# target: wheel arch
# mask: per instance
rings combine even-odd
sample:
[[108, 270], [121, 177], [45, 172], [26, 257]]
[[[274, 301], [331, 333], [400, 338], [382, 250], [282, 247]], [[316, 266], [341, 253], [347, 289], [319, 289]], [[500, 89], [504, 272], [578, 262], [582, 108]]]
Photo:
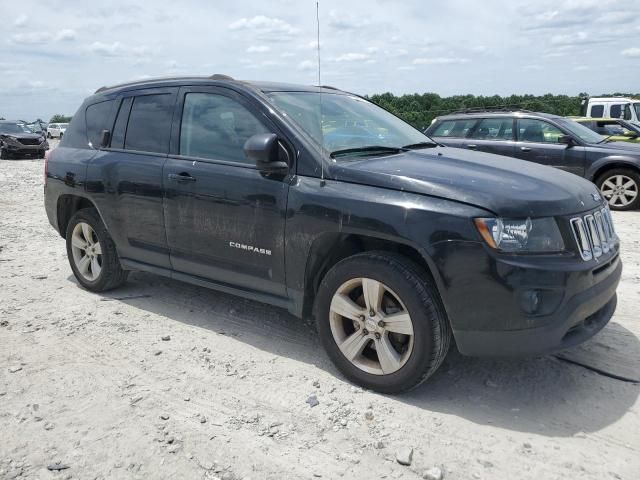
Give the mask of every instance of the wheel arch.
[[323, 234], [313, 242], [309, 251], [305, 268], [304, 287], [304, 293], [302, 309], [302, 318], [312, 318], [316, 294], [322, 280], [331, 267], [340, 261], [355, 254], [370, 251], [383, 251], [401, 255], [412, 261], [424, 270], [439, 292], [441, 292], [441, 282], [433, 261], [428, 254], [416, 246], [402, 240], [388, 239], [374, 236], [350, 233], [331, 232]]
[[87, 208], [93, 208], [97, 210], [96, 205], [88, 198], [83, 196], [71, 194], [64, 194], [59, 196], [57, 203], [57, 212], [58, 230], [63, 238], [66, 238], [66, 231], [69, 221], [77, 211]]
[[613, 158], [605, 158], [598, 161], [593, 164], [588, 173], [587, 178], [595, 183], [602, 174], [609, 170], [620, 168], [626, 168], [634, 170], [636, 173], [640, 174], [640, 162], [631, 158], [619, 157]]

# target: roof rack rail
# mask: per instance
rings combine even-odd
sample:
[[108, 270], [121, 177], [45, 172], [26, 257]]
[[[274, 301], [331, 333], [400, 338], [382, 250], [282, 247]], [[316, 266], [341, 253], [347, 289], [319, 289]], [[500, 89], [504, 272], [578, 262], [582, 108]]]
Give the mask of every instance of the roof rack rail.
[[322, 88], [334, 90], [340, 90], [336, 87], [335, 87], [327, 85], [320, 85], [317, 87]]
[[450, 113], [451, 114], [473, 113], [492, 112], [532, 112], [517, 105], [504, 105], [502, 106], [474, 107], [465, 109], [458, 110]]
[[233, 77], [227, 75], [221, 74], [214, 74], [207, 77], [187, 76], [162, 77], [154, 78], [142, 79], [123, 83], [117, 84], [110, 86], [103, 86], [97, 89], [94, 93], [95, 94], [111, 89], [144, 83], [158, 81], [165, 81], [185, 79], [191, 79], [195, 78], [216, 80], [220, 80], [235, 81]]

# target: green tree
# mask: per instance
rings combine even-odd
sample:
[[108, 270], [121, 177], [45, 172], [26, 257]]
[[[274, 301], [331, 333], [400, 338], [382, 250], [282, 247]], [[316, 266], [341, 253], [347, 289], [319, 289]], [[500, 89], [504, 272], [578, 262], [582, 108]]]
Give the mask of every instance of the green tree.
[[71, 116], [67, 116], [60, 114], [56, 114], [51, 117], [49, 123], [66, 123], [70, 122], [72, 117]]

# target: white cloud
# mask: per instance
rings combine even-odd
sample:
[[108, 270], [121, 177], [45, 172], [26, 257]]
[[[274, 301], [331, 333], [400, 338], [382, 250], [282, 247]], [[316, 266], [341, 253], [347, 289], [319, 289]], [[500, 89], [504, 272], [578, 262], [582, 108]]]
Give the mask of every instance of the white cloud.
[[60, 31], [55, 35], [55, 40], [58, 41], [66, 41], [75, 40], [77, 36], [77, 34], [74, 30], [70, 29], [64, 29]]
[[637, 58], [635, 57], [640, 57], [640, 48], [636, 47], [631, 47], [633, 48], [628, 48], [622, 51], [621, 54], [626, 57]]
[[13, 25], [17, 27], [21, 27], [27, 24], [28, 18], [25, 14], [21, 14], [14, 20]]
[[272, 49], [270, 47], [263, 45], [256, 46], [252, 45], [253, 46], [249, 46], [246, 50], [247, 53], [263, 53], [268, 52]]
[[415, 65], [433, 65], [456, 64], [464, 64], [469, 62], [469, 59], [464, 58], [452, 57], [437, 57], [433, 58], [418, 58], [414, 59], [412, 63]]
[[351, 30], [361, 28], [369, 25], [370, 21], [360, 15], [354, 16], [336, 11], [337, 10], [330, 10], [328, 24], [332, 28], [338, 30]]
[[249, 18], [244, 17], [228, 25], [228, 29], [235, 31], [253, 31], [257, 36], [271, 40], [286, 40], [299, 32], [298, 28], [294, 27], [285, 21], [281, 19], [273, 17], [268, 17], [260, 15]]
[[87, 50], [98, 55], [110, 57], [121, 57], [125, 56], [138, 57], [142, 57], [149, 54], [149, 47], [143, 46], [130, 47], [117, 41], [112, 43], [104, 43], [99, 41], [95, 41], [87, 47]]
[[284, 52], [280, 54], [281, 59], [282, 58], [287, 58], [294, 57], [295, 55], [294, 53], [290, 52]]
[[412, 65], [408, 65], [403, 66], [400, 66], [396, 69], [403, 71], [411, 71], [416, 69], [416, 67]]
[[77, 36], [76, 31], [69, 29], [64, 29], [53, 34], [46, 31], [37, 31], [16, 33], [10, 37], [10, 43], [14, 44], [29, 45], [41, 45], [53, 42], [75, 40]]
[[297, 66], [298, 71], [299, 70], [303, 70], [308, 71], [315, 70], [317, 67], [317, 63], [309, 60], [303, 60], [305, 61], [301, 61]]
[[332, 59], [333, 61], [340, 62], [345, 62], [360, 61], [369, 59], [371, 57], [367, 54], [361, 53], [346, 53]]

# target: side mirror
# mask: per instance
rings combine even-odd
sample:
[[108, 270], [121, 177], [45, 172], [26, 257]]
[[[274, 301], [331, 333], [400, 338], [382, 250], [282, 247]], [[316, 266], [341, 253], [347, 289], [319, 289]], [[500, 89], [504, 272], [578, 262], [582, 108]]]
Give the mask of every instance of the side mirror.
[[101, 135], [100, 148], [106, 148], [109, 146], [110, 140], [110, 131], [108, 130], [102, 130]]
[[572, 147], [576, 145], [576, 143], [572, 136], [568, 135], [563, 135], [558, 138], [558, 143], [565, 144], [568, 148]]
[[280, 152], [284, 150], [284, 157], [289, 156], [283, 148], [282, 150], [276, 134], [271, 133], [265, 134], [255, 134], [246, 141], [244, 145], [244, 151], [247, 158], [255, 162], [257, 167], [261, 172], [269, 174], [286, 174], [289, 169], [287, 161], [283, 160]]

